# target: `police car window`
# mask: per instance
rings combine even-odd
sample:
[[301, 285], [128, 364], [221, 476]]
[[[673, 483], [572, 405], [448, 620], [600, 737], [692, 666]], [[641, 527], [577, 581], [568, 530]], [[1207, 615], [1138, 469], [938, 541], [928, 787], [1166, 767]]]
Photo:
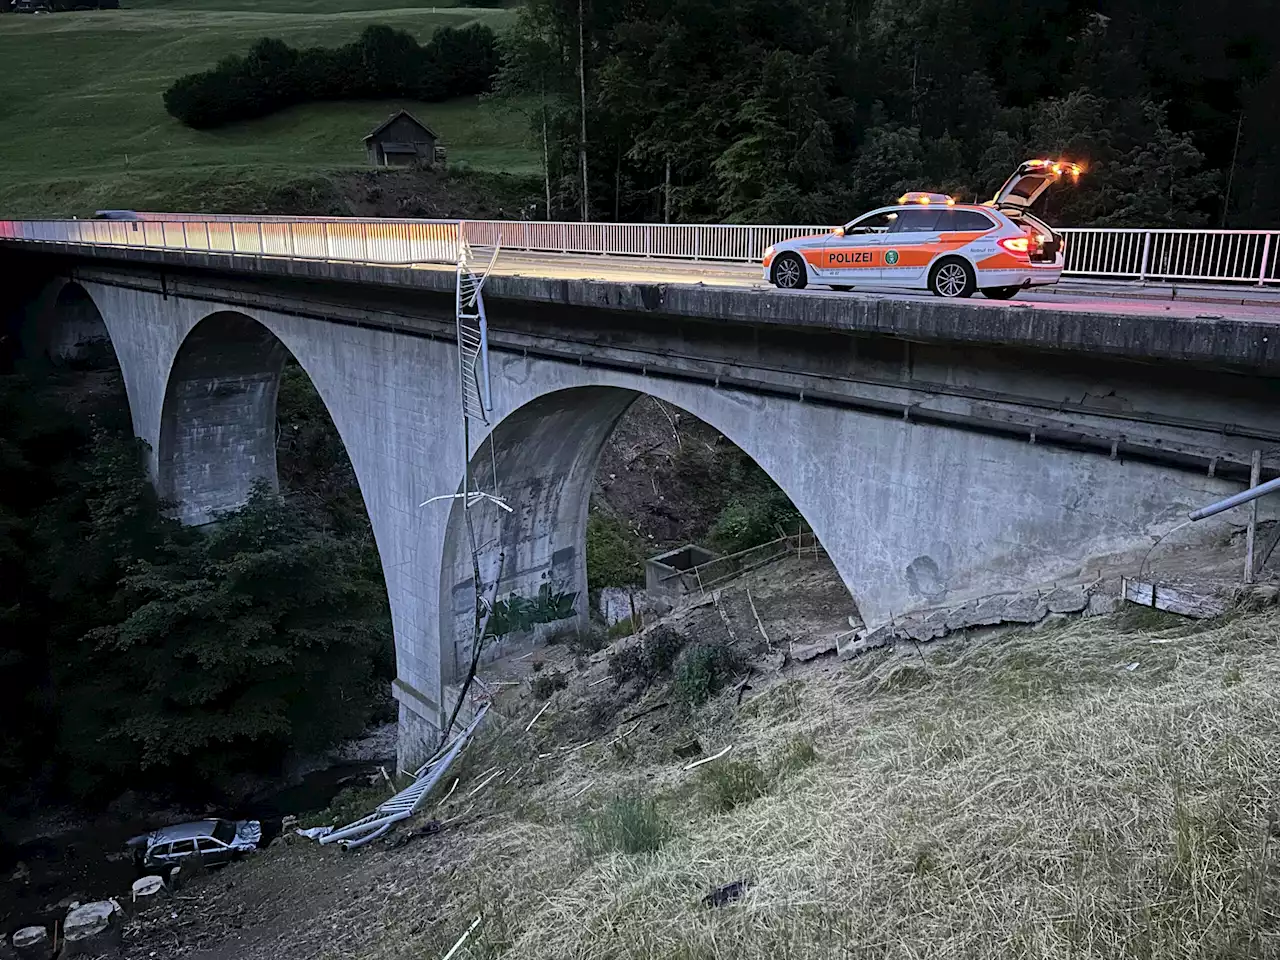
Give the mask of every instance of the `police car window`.
[[883, 212], [868, 215], [857, 219], [846, 225], [845, 230], [846, 234], [851, 235], [874, 233], [883, 233], [888, 231], [896, 221], [899, 213], [893, 212]]
[[983, 231], [991, 229], [992, 223], [987, 217], [977, 211], [967, 210], [947, 210], [938, 226], [938, 230], [957, 231]]
[[941, 211], [934, 209], [920, 208], [901, 211], [889, 233], [928, 232], [935, 230]]

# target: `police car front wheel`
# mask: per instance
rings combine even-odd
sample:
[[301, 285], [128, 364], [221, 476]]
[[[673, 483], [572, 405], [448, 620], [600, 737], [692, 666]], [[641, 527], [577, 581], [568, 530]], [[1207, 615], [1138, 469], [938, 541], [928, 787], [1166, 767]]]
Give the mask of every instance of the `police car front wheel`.
[[803, 289], [807, 284], [807, 271], [803, 260], [797, 255], [793, 253], [786, 253], [781, 255], [775, 260], [772, 270], [772, 278], [775, 285], [782, 289]]
[[976, 279], [973, 269], [966, 260], [956, 257], [940, 260], [932, 269], [929, 279], [929, 287], [934, 294], [946, 298], [966, 298], [972, 296], [976, 289]]

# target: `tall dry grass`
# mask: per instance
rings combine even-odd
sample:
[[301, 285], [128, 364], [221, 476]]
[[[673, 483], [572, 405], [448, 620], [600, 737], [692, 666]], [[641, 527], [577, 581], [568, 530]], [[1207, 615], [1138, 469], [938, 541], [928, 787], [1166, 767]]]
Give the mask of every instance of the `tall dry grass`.
[[[1245, 958], [1278, 956], [1276, 794], [1280, 763], [1280, 614], [1270, 610], [1204, 626], [1144, 614], [1080, 621], [969, 644], [954, 642], [870, 657], [765, 685], [735, 712], [727, 697], [713, 702], [691, 721], [708, 752], [733, 742], [732, 758], [752, 761], [768, 774], [764, 795], [721, 812], [700, 801], [698, 771], [683, 774], [667, 743], [643, 742], [626, 754], [601, 743], [542, 762], [525, 781], [486, 798], [489, 828], [468, 844], [449, 876], [383, 915], [384, 928], [369, 958], [440, 957], [477, 914], [484, 918], [458, 957], [745, 960], [845, 958]], [[582, 826], [620, 795], [654, 799], [675, 831], [655, 852], [630, 856], [581, 843]], [[521, 746], [515, 722], [483, 744], [470, 762], [488, 765], [512, 749], [533, 758], [556, 747], [548, 740]], [[710, 889], [741, 878], [752, 884], [741, 902], [713, 909], [699, 902]]]

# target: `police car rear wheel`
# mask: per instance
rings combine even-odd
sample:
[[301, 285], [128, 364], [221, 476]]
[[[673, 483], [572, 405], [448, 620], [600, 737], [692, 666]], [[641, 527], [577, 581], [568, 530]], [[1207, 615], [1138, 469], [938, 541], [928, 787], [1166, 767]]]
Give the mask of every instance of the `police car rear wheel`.
[[778, 257], [773, 266], [772, 276], [774, 284], [781, 289], [803, 289], [807, 284], [807, 272], [803, 261], [797, 254], [787, 253]]
[[936, 295], [946, 298], [966, 298], [972, 296], [976, 289], [976, 279], [972, 268], [967, 261], [957, 257], [942, 260], [935, 265], [930, 275], [929, 284], [931, 291]]
[[981, 291], [986, 298], [996, 300], [1007, 300], [1012, 298], [1018, 294], [1022, 288], [1019, 286], [1003, 286], [984, 288]]

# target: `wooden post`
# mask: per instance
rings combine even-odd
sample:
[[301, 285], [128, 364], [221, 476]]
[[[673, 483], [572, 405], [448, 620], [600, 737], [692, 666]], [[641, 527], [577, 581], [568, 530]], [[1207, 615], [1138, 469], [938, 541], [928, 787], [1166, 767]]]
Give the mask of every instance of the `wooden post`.
[[[1244, 575], [1244, 584], [1254, 583], [1254, 554], [1255, 538], [1258, 515], [1258, 499], [1256, 498], [1250, 502], [1250, 511], [1246, 537], [1246, 551]], [[1260, 481], [1261, 455], [1260, 450], [1255, 449], [1252, 454], [1251, 463], [1250, 488], [1258, 486]]]

